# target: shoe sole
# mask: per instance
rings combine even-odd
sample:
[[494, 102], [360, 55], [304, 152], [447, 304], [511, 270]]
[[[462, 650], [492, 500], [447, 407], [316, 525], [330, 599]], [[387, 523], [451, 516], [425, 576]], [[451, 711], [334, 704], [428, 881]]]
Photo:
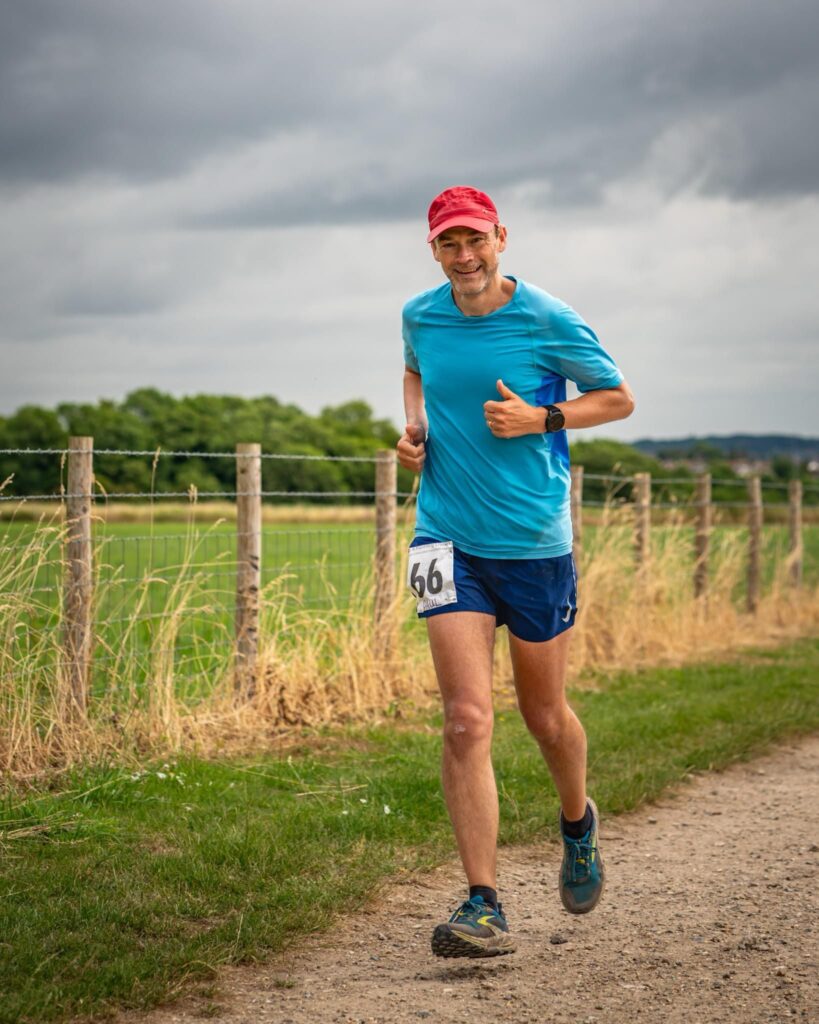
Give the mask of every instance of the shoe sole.
[[[605, 888], [605, 868], [599, 845], [599, 835], [600, 821], [598, 809], [594, 801], [588, 798], [597, 828], [598, 837], [597, 860], [601, 883], [593, 901], [583, 906], [574, 905], [570, 902], [571, 898], [569, 892], [564, 889], [562, 882], [562, 864], [558, 874], [558, 885], [561, 901], [566, 911], [576, 915], [586, 914], [595, 909], [603, 895]], [[560, 830], [560, 818], [557, 824]]]
[[454, 931], [448, 924], [440, 924], [435, 929], [431, 940], [432, 952], [437, 956], [447, 958], [484, 958], [505, 955], [515, 952], [517, 943], [507, 934], [497, 935], [484, 939], [476, 937], [466, 937], [462, 934]]

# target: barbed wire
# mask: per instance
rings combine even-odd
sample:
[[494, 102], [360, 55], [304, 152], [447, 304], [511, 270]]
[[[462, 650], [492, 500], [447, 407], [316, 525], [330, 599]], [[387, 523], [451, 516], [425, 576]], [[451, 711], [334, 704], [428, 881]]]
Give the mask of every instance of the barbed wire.
[[[660, 488], [666, 485], [673, 486], [696, 486], [700, 480], [697, 476], [687, 477], [673, 477], [669, 478], [651, 475], [651, 489]], [[610, 481], [622, 483], [634, 483], [636, 477], [611, 474], [584, 473], [583, 481]], [[726, 486], [747, 487], [749, 480], [754, 477], [744, 477], [740, 478], [711, 478], [712, 487]], [[779, 481], [766, 481], [760, 480], [760, 484], [763, 489], [773, 489], [788, 490], [790, 483]], [[819, 491], [819, 484], [808, 483], [802, 482], [803, 491]]]
[[148, 457], [227, 458], [259, 458], [269, 460], [314, 461], [326, 461], [375, 463], [379, 460], [374, 456], [350, 456], [296, 453], [211, 452], [155, 449], [150, 450], [93, 449], [47, 448], [18, 448], [16, 449], [0, 449], [0, 455], [65, 455], [72, 454], [117, 455], [135, 457]]
[[583, 481], [591, 480], [623, 482], [634, 482], [634, 475], [626, 476], [614, 474], [585, 473], [584, 471]]
[[[288, 461], [376, 463], [380, 460], [377, 456], [355, 456], [299, 453], [243, 452], [230, 451], [208, 452], [189, 450], [164, 450], [159, 447], [153, 450], [96, 448], [87, 450], [64, 448], [10, 448], [0, 449], [0, 455], [66, 455], [80, 452], [84, 454], [158, 458], [167, 457], [214, 459], [260, 458], [265, 460]], [[584, 473], [584, 480], [609, 481], [627, 483], [634, 483], [635, 476], [612, 473]], [[695, 485], [698, 476], [686, 477], [652, 477], [652, 484]], [[736, 478], [714, 478], [711, 483], [715, 486], [745, 486], [749, 477]], [[788, 489], [788, 482], [762, 481], [762, 487]], [[803, 489], [819, 490], [819, 484], [803, 483]]]

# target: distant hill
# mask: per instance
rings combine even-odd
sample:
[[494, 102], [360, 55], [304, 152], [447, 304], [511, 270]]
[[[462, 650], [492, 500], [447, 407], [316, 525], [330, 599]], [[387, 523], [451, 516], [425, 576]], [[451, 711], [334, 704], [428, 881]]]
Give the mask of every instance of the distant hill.
[[662, 459], [696, 457], [746, 458], [752, 460], [767, 461], [777, 455], [785, 455], [799, 461], [808, 460], [819, 460], [819, 439], [793, 435], [765, 435], [735, 434], [695, 436], [671, 439], [642, 439], [632, 442], [633, 447], [643, 453]]

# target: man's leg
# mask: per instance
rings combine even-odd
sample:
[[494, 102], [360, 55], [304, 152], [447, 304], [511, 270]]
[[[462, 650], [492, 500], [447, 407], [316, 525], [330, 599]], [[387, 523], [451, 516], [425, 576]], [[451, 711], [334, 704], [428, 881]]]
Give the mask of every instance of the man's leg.
[[496, 849], [498, 825], [498, 799], [491, 759], [491, 744], [493, 725], [492, 690], [492, 663], [496, 624], [493, 616], [477, 612], [453, 612], [427, 618], [429, 640], [442, 700], [444, 716], [442, 766], [443, 791], [468, 883], [496, 888]]
[[427, 619], [430, 643], [442, 698], [444, 714], [442, 777], [444, 794], [471, 894], [447, 922], [436, 926], [432, 938], [432, 952], [441, 957], [490, 957], [514, 952], [515, 944], [500, 906], [496, 904], [496, 853], [498, 822], [498, 798], [491, 758], [493, 715], [491, 686], [493, 649], [496, 625], [494, 616], [480, 612], [450, 612]]
[[522, 640], [509, 633], [509, 643], [519, 707], [528, 728], [538, 744], [552, 774], [565, 819], [572, 821], [582, 818], [586, 808], [586, 737], [581, 723], [566, 701], [565, 687], [570, 631], [566, 630], [550, 640], [537, 643]]
[[565, 684], [569, 639], [569, 630], [549, 640], [538, 643], [523, 641], [510, 633], [510, 647], [519, 705], [527, 726], [537, 741], [552, 774], [561, 804], [560, 826], [563, 840], [564, 853], [559, 876], [559, 893], [564, 906], [571, 913], [586, 913], [594, 909], [602, 894], [605, 882], [605, 871], [598, 843], [599, 821], [596, 806], [586, 797], [586, 763], [587, 749], [585, 733], [578, 719], [566, 701]]

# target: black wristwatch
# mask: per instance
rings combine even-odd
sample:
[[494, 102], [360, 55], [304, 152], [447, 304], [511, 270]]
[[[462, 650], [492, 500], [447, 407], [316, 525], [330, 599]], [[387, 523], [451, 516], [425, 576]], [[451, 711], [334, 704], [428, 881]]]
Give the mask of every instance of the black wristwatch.
[[551, 433], [559, 431], [563, 429], [565, 425], [565, 418], [563, 413], [556, 405], [548, 405], [544, 407], [546, 413], [544, 430]]

